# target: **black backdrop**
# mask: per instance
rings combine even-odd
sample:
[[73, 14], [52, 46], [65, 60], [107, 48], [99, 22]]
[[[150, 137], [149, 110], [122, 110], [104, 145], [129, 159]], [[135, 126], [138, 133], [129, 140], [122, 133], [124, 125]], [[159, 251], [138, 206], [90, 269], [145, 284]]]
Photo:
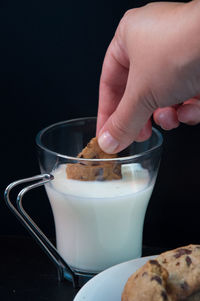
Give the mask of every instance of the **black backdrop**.
[[[94, 116], [97, 112], [99, 79], [103, 57], [117, 25], [124, 12], [129, 8], [143, 5], [149, 1], [112, 0], [93, 1], [89, 0], [81, 1], [19, 1], [9, 0], [0, 2], [0, 86], [1, 122], [1, 193], [0, 216], [0, 235], [28, 235], [19, 223], [8, 210], [3, 201], [3, 192], [5, 188], [11, 181], [37, 174], [39, 170], [35, 150], [35, 134], [44, 127], [58, 121], [85, 116]], [[200, 161], [199, 157], [200, 151], [200, 126], [191, 127], [182, 125], [177, 129], [170, 132], [163, 132], [164, 137], [164, 146], [162, 160], [157, 182], [146, 215], [144, 231], [144, 243], [153, 246], [167, 246], [172, 247], [189, 243], [200, 243], [199, 229], [200, 229], [199, 181]], [[50, 237], [54, 237], [54, 227], [52, 214], [43, 188], [31, 193], [25, 198], [25, 202], [35, 220]]]

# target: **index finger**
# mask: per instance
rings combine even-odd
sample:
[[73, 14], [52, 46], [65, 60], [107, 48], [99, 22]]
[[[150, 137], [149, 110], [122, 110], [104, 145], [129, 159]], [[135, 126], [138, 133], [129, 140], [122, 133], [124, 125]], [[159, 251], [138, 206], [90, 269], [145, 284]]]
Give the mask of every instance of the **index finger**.
[[124, 93], [126, 86], [128, 75], [129, 70], [126, 63], [124, 55], [118, 45], [114, 38], [111, 43], [106, 53], [104, 61], [100, 80], [99, 95], [98, 117], [97, 120], [97, 135], [104, 124], [110, 116], [116, 109]]

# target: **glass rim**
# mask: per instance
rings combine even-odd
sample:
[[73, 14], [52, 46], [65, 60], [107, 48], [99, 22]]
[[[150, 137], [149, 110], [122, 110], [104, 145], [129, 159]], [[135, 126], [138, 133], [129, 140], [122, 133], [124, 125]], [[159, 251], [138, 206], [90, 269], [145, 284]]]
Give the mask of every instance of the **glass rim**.
[[161, 147], [162, 145], [163, 139], [162, 135], [159, 130], [158, 130], [154, 127], [152, 127], [152, 132], [153, 132], [157, 135], [158, 139], [158, 141], [156, 145], [143, 152], [141, 152], [137, 154], [129, 156], [119, 157], [108, 159], [92, 159], [80, 158], [61, 154], [57, 152], [51, 150], [45, 146], [43, 144], [41, 140], [43, 135], [49, 130], [55, 127], [66, 124], [70, 123], [83, 121], [86, 120], [96, 120], [96, 117], [81, 117], [83, 118], [68, 119], [70, 120], [61, 121], [50, 125], [39, 131], [37, 135], [36, 136], [36, 145], [43, 150], [57, 157], [65, 159], [70, 160], [93, 162], [100, 162], [104, 161], [109, 162], [116, 162], [116, 161], [120, 162], [138, 158], [148, 154]]

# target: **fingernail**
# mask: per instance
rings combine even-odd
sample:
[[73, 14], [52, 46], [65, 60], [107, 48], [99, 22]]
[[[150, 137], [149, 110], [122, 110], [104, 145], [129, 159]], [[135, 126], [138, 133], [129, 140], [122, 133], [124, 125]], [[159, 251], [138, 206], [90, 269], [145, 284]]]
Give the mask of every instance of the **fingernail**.
[[102, 150], [107, 153], [112, 153], [116, 150], [119, 145], [119, 142], [114, 138], [113, 137], [108, 131], [107, 131], [102, 134], [101, 135], [98, 140], [99, 145]]

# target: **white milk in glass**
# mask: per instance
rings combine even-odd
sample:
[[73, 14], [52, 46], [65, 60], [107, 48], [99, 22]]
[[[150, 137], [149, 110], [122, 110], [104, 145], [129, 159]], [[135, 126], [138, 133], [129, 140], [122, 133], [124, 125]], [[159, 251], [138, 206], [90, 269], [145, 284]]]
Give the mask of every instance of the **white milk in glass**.
[[150, 183], [150, 177], [148, 171], [136, 163], [122, 165], [122, 179], [118, 180], [104, 181], [82, 181], [67, 179], [66, 174], [66, 165], [61, 165], [51, 173], [54, 175], [54, 180], [46, 186], [47, 193], [52, 207], [56, 229], [57, 248], [60, 254], [71, 267], [76, 270], [96, 273], [116, 264], [141, 256], [142, 236], [144, 218], [149, 199], [151, 195], [154, 183]]

